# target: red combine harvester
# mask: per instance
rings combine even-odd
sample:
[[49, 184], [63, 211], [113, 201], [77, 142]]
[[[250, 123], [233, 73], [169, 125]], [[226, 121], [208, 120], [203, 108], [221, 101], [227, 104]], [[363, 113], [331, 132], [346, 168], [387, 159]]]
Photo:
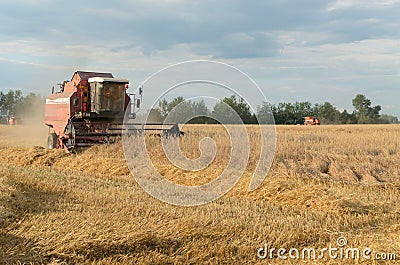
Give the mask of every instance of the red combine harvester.
[[12, 116], [9, 117], [8, 122], [9, 125], [18, 125], [22, 123], [20, 118], [16, 118], [16, 117], [12, 115]]
[[46, 100], [45, 115], [45, 123], [49, 128], [49, 132], [47, 144], [48, 148], [53, 148], [64, 149], [69, 151], [75, 147], [88, 146], [101, 143], [112, 143], [124, 133], [135, 134], [141, 134], [148, 130], [155, 131], [157, 135], [164, 136], [178, 136], [182, 134], [177, 124], [150, 124], [130, 123], [124, 122], [125, 112], [128, 115], [130, 120], [135, 118], [136, 114], [135, 110], [139, 108], [142, 100], [142, 90], [140, 87], [138, 97], [133, 94], [127, 94], [126, 90], [130, 82], [126, 79], [116, 78], [110, 73], [102, 73], [78, 71], [74, 73], [71, 81], [65, 81], [60, 85], [60, 91], [54, 94], [54, 87], [52, 93]]
[[308, 116], [306, 117], [305, 117], [304, 121], [304, 125], [319, 125], [321, 124], [320, 120], [316, 118], [313, 116]]

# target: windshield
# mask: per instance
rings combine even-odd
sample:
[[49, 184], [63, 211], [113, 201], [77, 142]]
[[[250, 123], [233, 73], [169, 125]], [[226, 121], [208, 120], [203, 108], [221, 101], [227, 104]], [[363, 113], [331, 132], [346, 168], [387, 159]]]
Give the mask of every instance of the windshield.
[[103, 111], [122, 112], [124, 111], [125, 95], [125, 85], [122, 83], [104, 83], [103, 85], [103, 89], [101, 99], [100, 110]]

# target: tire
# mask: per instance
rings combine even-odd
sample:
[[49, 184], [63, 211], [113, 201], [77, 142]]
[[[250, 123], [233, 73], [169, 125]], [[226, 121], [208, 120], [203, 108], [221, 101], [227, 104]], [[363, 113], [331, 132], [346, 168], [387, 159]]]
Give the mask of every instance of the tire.
[[58, 140], [58, 136], [54, 133], [49, 133], [47, 140], [47, 148], [49, 149], [53, 149], [57, 148]]

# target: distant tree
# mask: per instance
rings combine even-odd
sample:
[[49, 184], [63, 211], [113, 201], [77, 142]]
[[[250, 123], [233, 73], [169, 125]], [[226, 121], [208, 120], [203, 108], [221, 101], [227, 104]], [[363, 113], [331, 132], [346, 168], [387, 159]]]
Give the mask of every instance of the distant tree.
[[15, 99], [14, 95], [15, 95], [14, 91], [10, 90], [5, 96], [3, 104], [2, 109], [3, 114], [8, 117], [9, 116], [13, 113], [14, 113], [15, 103]]
[[210, 110], [207, 107], [204, 100], [196, 101], [186, 100], [180, 96], [175, 98], [170, 102], [165, 99], [161, 100], [157, 109], [158, 113], [164, 121], [168, 116], [167, 122], [172, 122], [183, 123], [183, 122], [195, 124], [206, 123], [215, 123], [215, 121], [209, 117], [211, 114]]
[[1, 106], [1, 114], [5, 116], [17, 115], [21, 114], [19, 113], [23, 108], [23, 101], [24, 99], [21, 91], [20, 90], [12, 91], [14, 90], [9, 90], [8, 94], [3, 94], [3, 92], [0, 96]]
[[162, 123], [164, 121], [164, 117], [162, 115], [160, 111], [161, 110], [157, 108], [153, 108], [153, 109], [148, 110], [147, 122], [154, 123]]
[[211, 114], [204, 101], [205, 100], [201, 100], [197, 102], [191, 102], [191, 105], [195, 118], [192, 119], [188, 122], [190, 123], [197, 124], [214, 123], [216, 122], [212, 119], [210, 117]]
[[0, 116], [5, 116], [6, 114], [5, 104], [6, 98], [6, 96], [1, 90], [0, 95]]
[[353, 113], [348, 113], [347, 110], [344, 110], [344, 111], [340, 113], [339, 122], [339, 123], [344, 124], [355, 124], [357, 123], [357, 119], [355, 114]]
[[302, 122], [304, 117], [313, 115], [313, 111], [312, 104], [309, 102], [295, 102], [294, 105], [294, 111], [297, 123], [301, 123]]
[[17, 99], [16, 101], [15, 112], [17, 116], [31, 117], [35, 117], [38, 118], [44, 116], [45, 99], [41, 97], [41, 96], [34, 93], [29, 93], [28, 95], [19, 100]]
[[376, 105], [378, 106], [375, 106], [369, 109], [368, 113], [367, 114], [368, 118], [369, 116], [371, 120], [372, 119], [373, 122], [371, 123], [375, 123], [379, 122], [380, 114], [379, 114], [382, 109], [380, 105]]
[[267, 102], [262, 102], [262, 105], [257, 107], [257, 115], [259, 120], [255, 122], [257, 122], [261, 124], [268, 124], [273, 122], [274, 120], [274, 112], [276, 109], [276, 107]]
[[[250, 108], [243, 98], [237, 99], [235, 95], [230, 96], [232, 97], [226, 97], [220, 102], [215, 105], [212, 112], [214, 116], [218, 118], [225, 123], [230, 123], [234, 124], [242, 122], [246, 124], [254, 123], [254, 118], [251, 112]], [[237, 115], [240, 117], [241, 120], [237, 120]]]
[[192, 109], [192, 105], [190, 101], [180, 100], [182, 98], [176, 98], [167, 106], [171, 107], [166, 118], [166, 122], [171, 123], [169, 122], [178, 123], [185, 123], [189, 121], [194, 115], [194, 110]]
[[[363, 95], [359, 94], [352, 101], [355, 111], [350, 113], [346, 110], [341, 112], [332, 104], [328, 102], [321, 104], [313, 104], [309, 102], [297, 102], [293, 103], [283, 102], [274, 105], [264, 102], [257, 108], [257, 115], [251, 112], [250, 108], [243, 98], [238, 99], [235, 95], [230, 96], [223, 99], [218, 103], [214, 105], [212, 112], [208, 109], [203, 100], [196, 102], [188, 101], [181, 97], [176, 97], [170, 102], [164, 99], [159, 104], [157, 111], [153, 110], [153, 116], [162, 120], [169, 115], [169, 122], [207, 123], [217, 123], [214, 119], [208, 116], [213, 116], [227, 123], [240, 123], [241, 119], [245, 124], [271, 122], [273, 117], [276, 124], [302, 124], [305, 116], [315, 116], [319, 118], [323, 124], [344, 124], [367, 123], [398, 123], [398, 118], [390, 115], [384, 115], [380, 116], [381, 106], [371, 106], [371, 101]], [[3, 102], [7, 102], [7, 95], [0, 94], [0, 106], [4, 106]]]
[[1, 122], [3, 123], [7, 121], [7, 118], [13, 115], [24, 120], [24, 122], [37, 121], [38, 119], [42, 120], [44, 115], [45, 99], [39, 95], [31, 93], [24, 97], [22, 92], [19, 90], [9, 90], [6, 94], [0, 91], [0, 112]]
[[296, 124], [297, 121], [296, 116], [294, 111], [294, 107], [292, 103], [279, 103], [275, 110], [276, 111], [276, 115], [275, 118], [278, 124]]
[[276, 106], [277, 105], [271, 105], [271, 110], [274, 116], [275, 122], [277, 124], [299, 124], [303, 123], [304, 117], [308, 116], [313, 115], [314, 110], [312, 104], [309, 102], [301, 102], [289, 103], [283, 102], [285, 103], [280, 103]]
[[180, 96], [175, 98], [170, 102], [169, 102], [165, 99], [161, 100], [159, 103], [159, 107], [160, 113], [163, 117], [165, 119], [176, 106], [185, 101], [186, 100], [182, 97]]
[[320, 105], [318, 104], [317, 103], [314, 107], [314, 112], [317, 117], [321, 120], [321, 123], [326, 124], [332, 124], [341, 123], [340, 120], [340, 111], [336, 109], [337, 108], [330, 103], [326, 102]]
[[381, 114], [383, 115], [380, 115], [380, 122], [386, 124], [395, 124], [399, 123], [399, 121], [398, 117], [390, 115], [385, 114]]
[[379, 121], [379, 117], [380, 117], [379, 113], [381, 109], [381, 106], [379, 105], [372, 107], [371, 108], [371, 103], [370, 99], [366, 98], [366, 96], [361, 94], [358, 94], [352, 101], [353, 105], [355, 109], [355, 114], [357, 118], [358, 123], [362, 124], [362, 123], [366, 124], [367, 123], [378, 123]]
[[249, 105], [245, 102], [243, 98], [237, 99], [236, 96], [232, 95], [230, 98], [226, 97], [223, 99], [223, 103], [224, 102], [234, 109], [238, 114], [244, 123], [248, 123], [246, 124], [252, 123], [252, 114]]
[[215, 104], [213, 108], [212, 115], [219, 123], [232, 124], [237, 124], [242, 122], [235, 113], [232, 107], [231, 107], [223, 101], [221, 99], [221, 102]]
[[159, 103], [159, 104], [158, 108], [160, 113], [163, 118], [165, 118], [168, 114], [169, 110], [168, 112], [168, 103], [166, 99], [162, 99]]
[[159, 106], [160, 112], [164, 117], [165, 118], [176, 106], [185, 101], [185, 100], [183, 97], [179, 96], [175, 98], [170, 102], [169, 101], [168, 103], [166, 99], [164, 99], [159, 102]]

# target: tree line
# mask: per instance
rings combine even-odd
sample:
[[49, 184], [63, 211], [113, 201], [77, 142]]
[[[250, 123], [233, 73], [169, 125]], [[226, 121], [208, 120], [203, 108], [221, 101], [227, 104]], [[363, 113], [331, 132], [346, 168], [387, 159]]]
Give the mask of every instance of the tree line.
[[[239, 123], [242, 121], [247, 124], [267, 123], [271, 121], [272, 114], [276, 124], [302, 124], [305, 116], [314, 116], [321, 120], [321, 124], [380, 124], [399, 123], [398, 118], [392, 115], [380, 114], [381, 109], [380, 105], [373, 106], [371, 100], [364, 95], [359, 94], [351, 101], [355, 111], [349, 112], [346, 110], [341, 111], [328, 101], [321, 104], [313, 104], [310, 102], [286, 102], [275, 104], [264, 102], [253, 112], [243, 98], [239, 98], [234, 95], [224, 98], [213, 106], [212, 111], [208, 108], [203, 100], [199, 101], [186, 100], [182, 97], [176, 97], [169, 102], [165, 99], [159, 102], [158, 107], [149, 110], [149, 120], [155, 122], [163, 122], [168, 115], [168, 121], [182, 123], [184, 122], [202, 124], [210, 124], [217, 123], [217, 119], [222, 120], [226, 123]], [[38, 94], [30, 93], [26, 96], [19, 90], [10, 90], [6, 93], [0, 91], [0, 122], [5, 123], [9, 117], [13, 116], [18, 117], [42, 117], [44, 112], [44, 107], [45, 99]]]
[[[236, 116], [233, 116], [230, 110], [233, 109], [245, 124], [270, 123], [272, 114], [276, 124], [302, 124], [306, 116], [314, 116], [321, 120], [321, 124], [384, 124], [399, 123], [398, 118], [394, 116], [385, 114], [380, 114], [381, 109], [381, 105], [372, 106], [372, 102], [365, 95], [359, 94], [351, 101], [355, 111], [349, 112], [346, 110], [341, 111], [328, 101], [321, 104], [313, 104], [310, 102], [303, 102], [271, 104], [264, 102], [258, 106], [254, 113], [244, 100], [235, 96], [226, 97], [219, 102], [215, 104], [212, 110], [208, 108], [203, 100], [197, 102], [186, 100], [182, 97], [176, 97], [169, 102], [164, 99], [160, 102], [157, 108], [154, 108], [149, 111], [149, 120], [156, 122], [163, 122], [168, 115], [169, 121], [181, 123], [185, 122], [192, 123], [208, 123], [210, 124], [217, 123], [216, 118], [223, 117], [225, 122], [234, 123], [240, 123]], [[190, 117], [196, 117], [191, 120]], [[174, 108], [179, 105], [178, 109]]]
[[29, 95], [24, 96], [21, 90], [10, 90], [6, 93], [0, 91], [0, 123], [7, 123], [8, 118], [13, 117], [19, 117], [17, 118], [26, 117], [30, 117], [35, 118], [43, 116], [45, 99], [38, 94], [32, 93], [27, 94]]

